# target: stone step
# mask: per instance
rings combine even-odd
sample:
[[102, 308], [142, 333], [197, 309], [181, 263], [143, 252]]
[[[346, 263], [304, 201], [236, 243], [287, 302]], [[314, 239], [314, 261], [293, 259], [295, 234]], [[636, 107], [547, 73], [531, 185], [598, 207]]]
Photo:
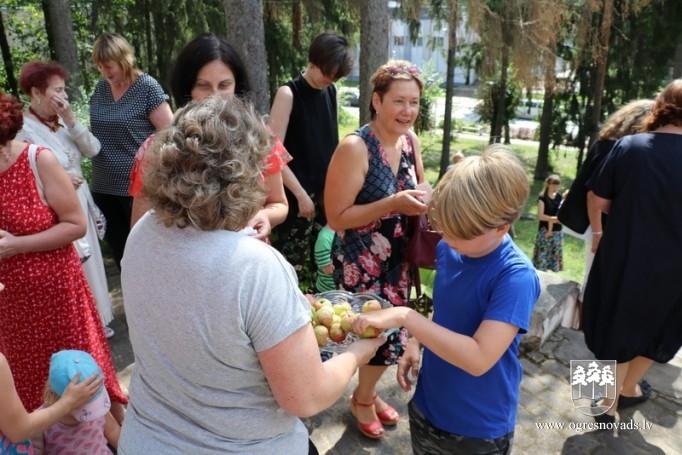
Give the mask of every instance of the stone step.
[[577, 317], [577, 300], [580, 289], [580, 284], [566, 279], [552, 272], [537, 271], [541, 285], [541, 294], [534, 307], [528, 331], [522, 338], [521, 345], [524, 350], [537, 350], [560, 325], [576, 328], [574, 321]]

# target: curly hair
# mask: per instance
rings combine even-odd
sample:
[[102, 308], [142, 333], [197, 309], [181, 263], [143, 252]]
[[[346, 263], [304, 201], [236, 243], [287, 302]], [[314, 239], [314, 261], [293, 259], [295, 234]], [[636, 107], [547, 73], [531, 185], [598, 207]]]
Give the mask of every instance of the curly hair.
[[167, 226], [175, 225], [182, 228], [192, 225], [198, 229], [207, 231], [225, 229], [235, 231], [241, 230], [263, 205], [266, 192], [261, 172], [262, 164], [271, 146], [272, 137], [261, 116], [257, 113], [252, 105], [236, 97], [225, 99], [219, 96], [212, 96], [204, 100], [190, 103], [177, 112], [171, 125], [157, 134], [149, 151], [145, 157], [145, 170], [142, 190], [156, 212], [156, 217]]
[[121, 66], [125, 80], [133, 82], [140, 72], [136, 62], [133, 48], [127, 40], [119, 34], [106, 32], [97, 37], [93, 46], [92, 57], [92, 61], [95, 66], [109, 62], [114, 62]]
[[23, 103], [16, 98], [10, 95], [7, 95], [0, 91], [0, 145], [5, 145], [15, 138], [17, 133], [23, 128]]
[[669, 83], [664, 89], [656, 98], [650, 114], [644, 121], [643, 131], [650, 132], [669, 124], [680, 127], [682, 127], [682, 79], [676, 79]]
[[51, 77], [57, 76], [66, 81], [68, 77], [68, 72], [61, 64], [54, 62], [44, 62], [36, 60], [25, 63], [21, 68], [19, 78], [19, 83], [22, 90], [27, 96], [31, 97], [31, 89], [34, 87], [38, 89], [40, 93], [44, 93], [48, 86], [48, 82]]
[[612, 139], [616, 140], [628, 135], [636, 134], [642, 131], [643, 122], [651, 112], [654, 101], [646, 99], [641, 99], [632, 101], [620, 108], [607, 119], [599, 132], [599, 140], [605, 140]]
[[[382, 101], [385, 93], [389, 91], [391, 84], [396, 80], [414, 80], [418, 85], [421, 96], [424, 85], [420, 70], [411, 62], [404, 60], [390, 60], [385, 64], [380, 66], [370, 78], [370, 83], [372, 87], [372, 93], [377, 93]], [[369, 105], [371, 119], [375, 119], [376, 111], [371, 100]]]
[[507, 148], [499, 144], [490, 145], [481, 155], [466, 157], [447, 172], [435, 188], [429, 204], [429, 214], [433, 227], [450, 236], [468, 240], [483, 234], [488, 230], [512, 223], [518, 219], [523, 210], [530, 191], [528, 180], [525, 171], [518, 158]]

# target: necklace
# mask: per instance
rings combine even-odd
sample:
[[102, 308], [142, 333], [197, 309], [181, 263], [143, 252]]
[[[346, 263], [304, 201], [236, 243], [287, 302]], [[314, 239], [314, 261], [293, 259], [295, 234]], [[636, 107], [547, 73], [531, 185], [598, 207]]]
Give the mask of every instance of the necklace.
[[48, 118], [41, 117], [32, 107], [29, 107], [29, 112], [33, 115], [42, 123], [46, 126], [53, 132], [57, 132], [62, 126], [59, 122], [59, 118], [56, 114]]

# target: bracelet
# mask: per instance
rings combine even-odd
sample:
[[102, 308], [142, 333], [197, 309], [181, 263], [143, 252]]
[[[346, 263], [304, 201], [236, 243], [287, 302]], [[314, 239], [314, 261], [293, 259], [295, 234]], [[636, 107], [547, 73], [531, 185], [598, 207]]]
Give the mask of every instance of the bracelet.
[[602, 235], [603, 233], [603, 231], [595, 231], [597, 232], [592, 232], [592, 235]]

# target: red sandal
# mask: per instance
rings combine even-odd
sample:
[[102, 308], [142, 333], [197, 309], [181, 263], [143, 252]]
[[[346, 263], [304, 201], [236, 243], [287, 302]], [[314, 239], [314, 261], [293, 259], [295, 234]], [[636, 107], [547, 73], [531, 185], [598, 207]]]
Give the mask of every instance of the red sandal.
[[[393, 426], [397, 425], [400, 419], [399, 413], [396, 410], [396, 409], [387, 403], [385, 403], [387, 407], [381, 412], [377, 411], [377, 415], [380, 421], [384, 425], [389, 426]], [[374, 401], [375, 407], [378, 396], [375, 392], [374, 397]]]
[[358, 419], [356, 406], [367, 407], [374, 407], [374, 402], [368, 403], [361, 403], [356, 400], [353, 395], [351, 397], [351, 412], [357, 421], [360, 432], [364, 435], [369, 438], [376, 439], [381, 439], [384, 435], [384, 428], [380, 420], [376, 420], [370, 423], [363, 423]]

